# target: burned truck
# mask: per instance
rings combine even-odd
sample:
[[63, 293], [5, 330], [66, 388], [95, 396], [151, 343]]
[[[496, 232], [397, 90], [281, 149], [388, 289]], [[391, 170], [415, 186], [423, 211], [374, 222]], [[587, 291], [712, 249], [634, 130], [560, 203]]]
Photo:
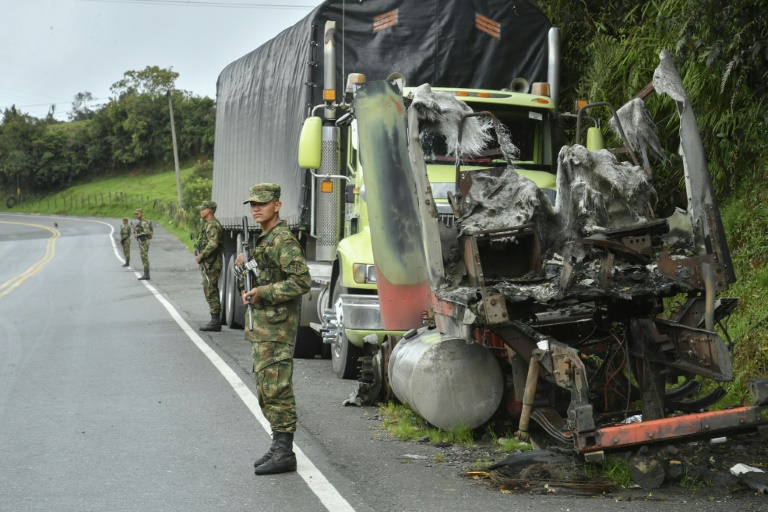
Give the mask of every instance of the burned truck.
[[[721, 384], [733, 380], [732, 348], [724, 321], [739, 301], [723, 295], [736, 278], [691, 104], [670, 54], [664, 51], [653, 77], [653, 90], [673, 98], [680, 120], [680, 152], [684, 166], [687, 201], [668, 216], [656, 217], [651, 158], [661, 150], [651, 117], [640, 98], [613, 112], [611, 125], [623, 142], [627, 158], [619, 161], [618, 152], [602, 148], [602, 132], [591, 126], [582, 145], [582, 127], [591, 108], [614, 108], [606, 103], [587, 105], [578, 111], [575, 143], [559, 149], [555, 190], [545, 190], [516, 171], [515, 146], [504, 127], [492, 115], [473, 111], [451, 94], [432, 91], [427, 85], [406, 91], [389, 80], [357, 84], [351, 111], [356, 120], [370, 219], [388, 219], [370, 226], [377, 280], [392, 285], [378, 290], [385, 330], [387, 305], [415, 292], [423, 305], [422, 323], [401, 336], [387, 336], [383, 344], [374, 336], [366, 338], [359, 397], [371, 400], [389, 391], [437, 428], [478, 427], [494, 417], [505, 416], [517, 424], [517, 437], [538, 444], [555, 444], [583, 455], [588, 460], [601, 460], [608, 452], [650, 445], [661, 460], [664, 446], [678, 441], [755, 431], [768, 425], [768, 379], [749, 381], [752, 404], [710, 411], [726, 394]], [[425, 145], [436, 133], [444, 139], [457, 164], [453, 189], [447, 195], [452, 213], [449, 223], [438, 211], [425, 162]], [[461, 165], [479, 154], [491, 158], [485, 166]]]

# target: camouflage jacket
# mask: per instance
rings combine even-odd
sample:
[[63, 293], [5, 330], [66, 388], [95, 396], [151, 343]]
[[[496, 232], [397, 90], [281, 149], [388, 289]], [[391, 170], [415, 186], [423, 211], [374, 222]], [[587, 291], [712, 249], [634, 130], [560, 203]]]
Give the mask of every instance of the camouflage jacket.
[[224, 234], [223, 229], [219, 221], [214, 216], [209, 220], [205, 221], [199, 233], [198, 240], [199, 255], [201, 256], [201, 260], [205, 263], [208, 270], [215, 269], [221, 269], [222, 265], [222, 260], [221, 255], [223, 251]]
[[130, 241], [131, 233], [131, 226], [129, 222], [128, 224], [124, 224], [121, 226], [120, 233], [120, 240], [121, 242], [125, 242], [126, 240]]
[[249, 322], [246, 315], [246, 337], [253, 342], [266, 342], [293, 343], [298, 329], [301, 296], [309, 291], [311, 286], [311, 278], [303, 254], [302, 248], [285, 223], [281, 221], [267, 233], [262, 233], [257, 239], [255, 245], [249, 250], [249, 259], [255, 259], [258, 264], [254, 284], [258, 289], [259, 296], [253, 308], [253, 331], [249, 329]]
[[139, 239], [144, 239], [150, 237], [152, 231], [149, 222], [146, 218], [141, 218], [136, 226], [135, 231]]

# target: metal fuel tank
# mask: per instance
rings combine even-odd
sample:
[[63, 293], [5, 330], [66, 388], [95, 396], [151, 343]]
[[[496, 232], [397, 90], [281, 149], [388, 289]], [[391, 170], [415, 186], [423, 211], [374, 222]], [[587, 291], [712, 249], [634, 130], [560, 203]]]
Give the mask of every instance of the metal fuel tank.
[[407, 404], [430, 424], [442, 429], [448, 429], [462, 425], [474, 429], [490, 419], [500, 405], [503, 393], [503, 376], [498, 363], [489, 350], [474, 342], [468, 343], [463, 339], [444, 335], [435, 330], [423, 328], [410, 337], [405, 337], [397, 343], [390, 357], [388, 371], [390, 386], [396, 397], [402, 402]]

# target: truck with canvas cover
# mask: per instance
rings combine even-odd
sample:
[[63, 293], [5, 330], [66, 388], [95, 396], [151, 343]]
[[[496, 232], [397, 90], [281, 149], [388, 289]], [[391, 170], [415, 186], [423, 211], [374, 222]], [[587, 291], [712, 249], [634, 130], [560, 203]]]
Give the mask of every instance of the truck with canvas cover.
[[[386, 333], [401, 334], [420, 323], [427, 295], [426, 280], [409, 284], [424, 293], [406, 294], [386, 305], [380, 304], [378, 290], [394, 283], [381, 281], [371, 241], [381, 229], [396, 229], [400, 222], [418, 222], [414, 217], [379, 217], [366, 206], [371, 193], [399, 202], [411, 196], [393, 179], [377, 189], [364, 185], [364, 168], [359, 159], [362, 143], [357, 135], [350, 94], [358, 82], [386, 79], [392, 71], [399, 73], [401, 84], [431, 84], [421, 92], [448, 91], [472, 109], [492, 112], [516, 141], [522, 170], [545, 190], [555, 190], [555, 152], [553, 114], [556, 106], [558, 53], [558, 33], [530, 1], [390, 0], [357, 3], [329, 0], [318, 6], [312, 13], [268, 42], [224, 68], [218, 79], [213, 198], [219, 205], [217, 215], [227, 233], [224, 256], [223, 317], [230, 326], [242, 325], [244, 313], [230, 269], [242, 245], [243, 197], [251, 184], [274, 181], [282, 186], [282, 218], [287, 220], [304, 246], [315, 286], [302, 303], [301, 327], [294, 348], [296, 355], [314, 356], [321, 351], [332, 358], [334, 372], [342, 378], [358, 376], [365, 337], [372, 334], [380, 341]], [[453, 151], [457, 140], [436, 130], [424, 130], [424, 143], [429, 152], [429, 173], [439, 214], [449, 222], [453, 215], [448, 193], [455, 183]], [[475, 140], [479, 154], [460, 162], [462, 172], [505, 160], [499, 146], [489, 140]], [[297, 165], [297, 152], [303, 127], [305, 154], [319, 155]], [[400, 247], [404, 253], [420, 250], [417, 244]], [[250, 221], [249, 230], [259, 228]], [[479, 118], [470, 122], [487, 123]]]

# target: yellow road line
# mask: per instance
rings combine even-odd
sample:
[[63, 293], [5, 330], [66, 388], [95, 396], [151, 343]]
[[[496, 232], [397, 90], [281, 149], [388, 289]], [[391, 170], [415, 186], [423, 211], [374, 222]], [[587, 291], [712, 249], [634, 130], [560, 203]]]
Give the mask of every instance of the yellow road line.
[[32, 227], [44, 229], [49, 231], [53, 234], [48, 240], [46, 244], [46, 250], [45, 255], [42, 259], [31, 266], [25, 272], [13, 277], [0, 285], [0, 299], [8, 294], [28, 278], [36, 274], [48, 263], [53, 259], [55, 250], [55, 241], [60, 235], [60, 231], [46, 226], [35, 224], [12, 222], [0, 221], [0, 224], [6, 224]]

